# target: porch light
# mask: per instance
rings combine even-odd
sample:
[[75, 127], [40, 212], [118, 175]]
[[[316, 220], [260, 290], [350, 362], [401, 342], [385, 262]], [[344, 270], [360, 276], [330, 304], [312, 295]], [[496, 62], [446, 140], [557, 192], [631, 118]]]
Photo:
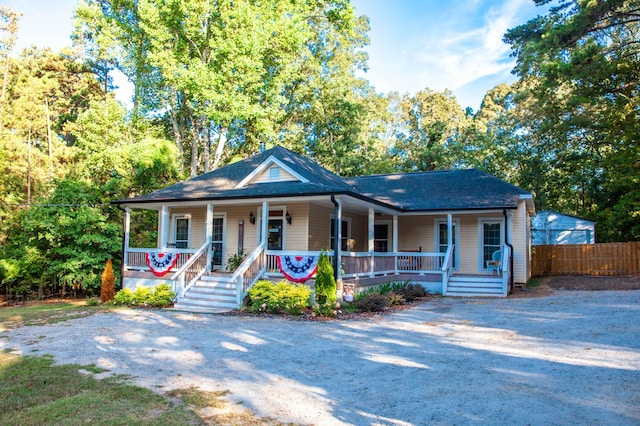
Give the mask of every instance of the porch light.
[[250, 212], [249, 217], [249, 222], [253, 225], [255, 225], [255, 222], [256, 220], [254, 215], [253, 212]]
[[185, 215], [184, 213], [184, 218], [188, 220], [190, 220], [192, 218], [192, 214], [190, 213], [186, 213]]
[[288, 211], [287, 212], [285, 216], [285, 217], [287, 224], [291, 225], [292, 221], [292, 218]]

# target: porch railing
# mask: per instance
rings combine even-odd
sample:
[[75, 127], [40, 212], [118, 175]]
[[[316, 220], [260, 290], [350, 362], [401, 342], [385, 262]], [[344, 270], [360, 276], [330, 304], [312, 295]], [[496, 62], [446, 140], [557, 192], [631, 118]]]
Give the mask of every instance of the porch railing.
[[[359, 278], [379, 275], [409, 273], [421, 275], [432, 273], [439, 273], [445, 256], [444, 253], [410, 252], [376, 252], [372, 253], [366, 252], [341, 252], [342, 269], [344, 278]], [[293, 251], [277, 251], [267, 250], [266, 255], [266, 273], [270, 276], [282, 276], [277, 261], [277, 256], [287, 255], [292, 256], [320, 256], [320, 251], [307, 251], [303, 252]], [[333, 263], [333, 254], [329, 251], [329, 260]]]
[[173, 286], [173, 290], [179, 297], [183, 297], [186, 292], [207, 270], [210, 260], [211, 242], [207, 242], [199, 249], [171, 276], [170, 280]]
[[450, 245], [447, 249], [441, 269], [442, 275], [442, 294], [446, 296], [448, 283], [450, 278], [453, 271], [454, 247]]
[[147, 264], [146, 257], [146, 253], [179, 253], [180, 255], [176, 262], [174, 269], [178, 270], [184, 266], [190, 259], [190, 257], [198, 251], [197, 249], [182, 249], [166, 248], [162, 249], [154, 248], [128, 248], [125, 253], [125, 270], [130, 270], [149, 271], [150, 269]]
[[230, 281], [236, 285], [237, 302], [239, 306], [242, 304], [243, 298], [246, 293], [260, 277], [264, 275], [266, 270], [265, 255], [266, 247], [266, 243], [262, 243], [249, 254], [233, 274]]

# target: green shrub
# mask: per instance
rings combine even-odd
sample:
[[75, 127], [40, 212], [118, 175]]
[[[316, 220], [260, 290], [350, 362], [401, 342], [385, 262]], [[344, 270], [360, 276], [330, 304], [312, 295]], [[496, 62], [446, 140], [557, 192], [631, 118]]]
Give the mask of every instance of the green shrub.
[[226, 269], [230, 272], [235, 272], [238, 268], [244, 261], [246, 257], [246, 253], [245, 250], [241, 250], [239, 253], [230, 255], [227, 260], [227, 262]]
[[127, 288], [124, 288], [116, 293], [113, 300], [114, 304], [119, 305], [130, 305], [133, 303], [134, 299], [133, 293], [131, 289]]
[[123, 289], [117, 292], [112, 302], [116, 305], [141, 306], [164, 307], [171, 304], [175, 297], [175, 293], [173, 292], [168, 284], [164, 283], [157, 286], [153, 289], [146, 287], [139, 287], [134, 291], [128, 288]]
[[356, 310], [362, 312], [380, 312], [384, 310], [388, 306], [387, 302], [387, 298], [379, 293], [372, 292], [362, 297], [357, 299], [354, 303]]
[[323, 250], [320, 255], [315, 278], [315, 297], [317, 305], [322, 305], [327, 304], [334, 305], [337, 298], [337, 293], [336, 284], [334, 276], [334, 271], [329, 260], [327, 252]]
[[308, 307], [311, 295], [311, 289], [303, 285], [291, 283], [285, 280], [275, 283], [264, 280], [260, 280], [249, 290], [248, 294], [250, 299], [249, 306], [250, 311], [256, 313], [262, 312], [273, 313], [284, 313], [292, 315], [301, 315], [306, 307]]
[[96, 306], [100, 304], [100, 300], [94, 297], [87, 299], [86, 303], [88, 307], [89, 306]]
[[391, 292], [386, 295], [386, 302], [388, 306], [400, 306], [405, 304], [406, 300], [404, 296]]
[[164, 283], [155, 287], [152, 294], [150, 296], [146, 301], [147, 305], [155, 307], [163, 307], [167, 306], [171, 304], [175, 298], [175, 293], [168, 284]]

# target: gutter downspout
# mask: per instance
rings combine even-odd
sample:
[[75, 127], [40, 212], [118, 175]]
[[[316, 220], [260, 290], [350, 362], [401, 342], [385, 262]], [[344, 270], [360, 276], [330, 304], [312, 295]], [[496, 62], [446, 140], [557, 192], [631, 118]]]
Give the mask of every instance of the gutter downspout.
[[339, 205], [335, 198], [335, 194], [331, 194], [330, 198], [332, 203], [334, 204], [334, 255], [333, 259], [334, 277], [337, 284], [339, 277], [339, 260], [340, 238], [339, 231], [341, 228], [341, 223], [339, 223]]
[[514, 252], [513, 245], [508, 242], [508, 221], [507, 210], [503, 208], [503, 212], [505, 223], [505, 245], [509, 247], [511, 252], [510, 261], [510, 278], [509, 289], [508, 293], [512, 295], [514, 284], [514, 268], [513, 270], [514, 262], [513, 260], [514, 256]]

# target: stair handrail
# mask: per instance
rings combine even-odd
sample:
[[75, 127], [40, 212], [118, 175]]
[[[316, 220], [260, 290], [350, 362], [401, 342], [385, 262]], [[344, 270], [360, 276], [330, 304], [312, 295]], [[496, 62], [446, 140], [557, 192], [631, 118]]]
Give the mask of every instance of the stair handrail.
[[449, 246], [446, 251], [443, 263], [441, 270], [442, 274], [442, 296], [446, 295], [447, 291], [448, 283], [452, 273], [453, 267], [453, 252], [454, 248], [453, 246]]
[[[187, 290], [206, 272], [208, 264], [211, 242], [207, 241], [203, 246], [198, 249], [180, 269], [173, 274], [169, 280], [171, 281], [173, 290], [176, 295], [176, 298], [183, 297]], [[189, 278], [188, 283], [186, 276], [190, 269], [197, 262], [201, 262], [199, 269], [195, 269], [193, 276]]]
[[[255, 248], [245, 259], [236, 270], [233, 274], [230, 281], [236, 285], [238, 307], [242, 302], [244, 295], [266, 271], [265, 253], [267, 245], [266, 242], [263, 242]], [[261, 259], [262, 263], [259, 270], [251, 280], [248, 286], [245, 289], [243, 277], [245, 273]]]

